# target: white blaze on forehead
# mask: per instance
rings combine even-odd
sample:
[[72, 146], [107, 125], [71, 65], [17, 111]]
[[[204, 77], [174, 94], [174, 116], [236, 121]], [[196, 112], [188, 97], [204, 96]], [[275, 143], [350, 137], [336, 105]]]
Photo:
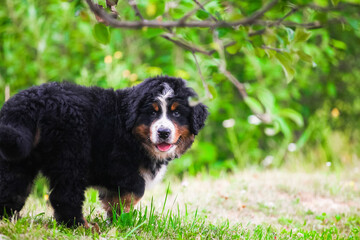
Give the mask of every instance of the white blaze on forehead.
[[160, 98], [166, 99], [172, 96], [173, 96], [174, 92], [174, 90], [166, 83], [165, 83], [161, 85], [165, 87], [164, 88], [161, 95], [157, 98], [161, 99]]
[[163, 128], [170, 129], [170, 134], [168, 140], [169, 143], [173, 143], [174, 139], [175, 127], [171, 120], [167, 117], [167, 99], [173, 96], [174, 92], [174, 91], [167, 83], [163, 83], [165, 84], [161, 84], [165, 87], [161, 93], [162, 94], [157, 97], [158, 101], [159, 99], [161, 111], [162, 113], [159, 119], [152, 124], [151, 129], [151, 134], [150, 138], [153, 143], [160, 143], [161, 139], [158, 139], [158, 132], [159, 128]]

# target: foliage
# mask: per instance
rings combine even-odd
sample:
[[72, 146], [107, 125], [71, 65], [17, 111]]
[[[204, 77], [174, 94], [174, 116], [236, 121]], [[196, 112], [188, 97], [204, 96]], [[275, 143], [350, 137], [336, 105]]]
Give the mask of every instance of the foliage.
[[[5, 0], [0, 9], [0, 98], [4, 99], [6, 86], [10, 86], [11, 95], [32, 85], [52, 81], [70, 81], [85, 85], [97, 85], [103, 87], [121, 88], [131, 86], [150, 76], [165, 74], [181, 77], [188, 80], [190, 85], [196, 89], [202, 101], [209, 106], [211, 115], [204, 130], [194, 144], [194, 148], [179, 161], [173, 163], [173, 172], [180, 174], [187, 171], [194, 175], [200, 171], [231, 170], [253, 164], [261, 164], [265, 167], [292, 163], [304, 159], [315, 166], [324, 166], [327, 161], [336, 166], [352, 163], [357, 160], [359, 136], [358, 120], [360, 113], [359, 80], [360, 66], [357, 61], [360, 54], [359, 7], [354, 0], [346, 2], [318, 0], [281, 1], [265, 13], [263, 20], [276, 19], [296, 9], [290, 16], [273, 26], [260, 24], [235, 28], [216, 28], [215, 33], [205, 28], [173, 28], [171, 38], [176, 41], [203, 47], [206, 51], [215, 51], [210, 55], [195, 53], [207, 87], [203, 87], [193, 54], [161, 36], [169, 33], [163, 28], [143, 28], [139, 30], [116, 29], [97, 22], [93, 14], [82, 1], [36, 0], [19, 1]], [[221, 20], [235, 21], [251, 15], [265, 4], [261, 1], [211, 1], [190, 17], [194, 20], [207, 20], [213, 16]], [[171, 1], [157, 1], [147, 0], [138, 5], [140, 12], [145, 18], [161, 21], [179, 19], [195, 8], [194, 1], [182, 0], [175, 7]], [[127, 1], [119, 1], [116, 8], [122, 19], [136, 20], [137, 16]], [[245, 86], [248, 97], [243, 98], [224, 73], [224, 67]], [[260, 122], [256, 114], [270, 116], [271, 121]], [[314, 22], [314, 30], [300, 24]], [[228, 46], [222, 53], [221, 44]], [[105, 7], [105, 1], [97, 1]], [[213, 97], [209, 97], [207, 88]]]

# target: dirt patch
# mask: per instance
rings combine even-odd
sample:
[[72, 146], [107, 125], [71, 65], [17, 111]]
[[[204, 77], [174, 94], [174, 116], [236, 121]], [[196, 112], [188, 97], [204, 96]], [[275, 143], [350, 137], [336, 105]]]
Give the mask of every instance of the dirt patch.
[[[272, 170], [263, 172], [248, 170], [237, 174], [217, 179], [206, 179], [202, 176], [197, 178], [185, 178], [181, 181], [171, 181], [170, 188], [171, 190], [167, 200], [166, 208], [177, 209], [177, 205], [184, 212], [186, 207], [188, 212], [197, 210], [211, 221], [221, 221], [228, 219], [233, 223], [240, 223], [244, 225], [266, 223], [277, 226], [296, 223], [301, 224], [306, 220], [308, 226], [319, 224], [319, 215], [329, 217], [340, 214], [360, 214], [360, 204], [354, 204], [360, 202], [360, 183], [359, 178], [360, 174], [356, 173], [340, 175], [328, 172], [316, 173], [292, 172]], [[167, 186], [169, 181], [164, 182], [146, 193], [142, 205], [149, 204], [152, 196], [157, 207], [162, 210]]]

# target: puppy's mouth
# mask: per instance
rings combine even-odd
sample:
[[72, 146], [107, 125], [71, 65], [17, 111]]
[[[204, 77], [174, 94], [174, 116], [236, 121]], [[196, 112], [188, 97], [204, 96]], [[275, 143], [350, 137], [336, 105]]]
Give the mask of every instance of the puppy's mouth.
[[166, 152], [174, 145], [169, 143], [163, 142], [162, 143], [156, 144], [157, 149], [162, 152]]
[[156, 148], [160, 151], [162, 152], [166, 152], [168, 151], [174, 146], [178, 145], [181, 141], [181, 135], [175, 143], [173, 143], [163, 142], [155, 144]]

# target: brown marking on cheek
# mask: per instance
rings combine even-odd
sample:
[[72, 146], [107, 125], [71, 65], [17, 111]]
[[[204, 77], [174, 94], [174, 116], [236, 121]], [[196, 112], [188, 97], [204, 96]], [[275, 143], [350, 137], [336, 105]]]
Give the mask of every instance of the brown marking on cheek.
[[158, 112], [159, 110], [159, 108], [158, 103], [154, 102], [153, 104], [152, 102], [152, 105], [155, 111]]
[[187, 125], [181, 126], [176, 123], [174, 123], [175, 128], [175, 132], [174, 134], [176, 142], [179, 138], [181, 136], [182, 138], [188, 136], [190, 133], [189, 127]]
[[37, 128], [36, 131], [33, 142], [33, 147], [36, 147], [40, 141], [40, 138], [41, 132], [40, 128]]
[[174, 102], [171, 106], [171, 111], [174, 111], [179, 105], [179, 103], [178, 102]]
[[194, 141], [195, 135], [190, 132], [189, 128], [190, 127], [186, 125], [184, 126], [178, 126], [176, 123], [175, 126], [175, 139], [179, 139], [181, 136], [181, 139], [176, 149], [176, 151], [177, 155], [181, 155], [186, 152], [187, 149], [189, 149]]
[[150, 140], [151, 132], [151, 127], [154, 122], [152, 123], [151, 123], [150, 127], [143, 124], [138, 126], [133, 129], [133, 134], [141, 141], [142, 145], [149, 154], [151, 156], [156, 156], [156, 150]]
[[138, 126], [133, 129], [133, 134], [139, 138], [141, 139], [145, 139], [146, 141], [150, 135], [150, 128], [144, 124], [142, 124]]

